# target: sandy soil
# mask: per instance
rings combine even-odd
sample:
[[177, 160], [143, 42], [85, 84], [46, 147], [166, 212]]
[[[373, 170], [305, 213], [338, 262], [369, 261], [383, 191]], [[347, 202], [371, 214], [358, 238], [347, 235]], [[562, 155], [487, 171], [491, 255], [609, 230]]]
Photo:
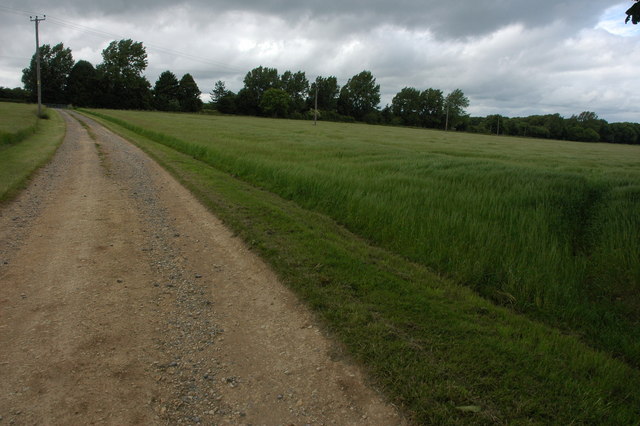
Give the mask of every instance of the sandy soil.
[[309, 311], [280, 283], [274, 273], [179, 184], [139, 150], [87, 118], [80, 118], [92, 131], [88, 132], [70, 112], [64, 112], [68, 135], [55, 157], [18, 199], [0, 209], [0, 424], [287, 424], [352, 424], [383, 425], [404, 424], [404, 420], [367, 384], [360, 370], [341, 357], [339, 348], [322, 334]]

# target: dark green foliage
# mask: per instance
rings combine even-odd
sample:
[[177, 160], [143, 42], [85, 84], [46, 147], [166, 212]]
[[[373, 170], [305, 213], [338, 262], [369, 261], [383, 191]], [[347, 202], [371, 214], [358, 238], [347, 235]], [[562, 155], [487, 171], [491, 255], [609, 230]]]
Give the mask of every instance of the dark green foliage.
[[469, 105], [469, 100], [460, 89], [456, 89], [444, 98], [445, 120], [447, 121], [445, 124], [445, 129], [455, 129], [457, 125], [461, 122], [466, 113], [465, 110]]
[[608, 123], [592, 112], [586, 111], [578, 115], [565, 119], [558, 114], [511, 118], [495, 115], [484, 117], [474, 117], [469, 120], [469, 125], [465, 130], [476, 133], [499, 134], [514, 136], [533, 137], [538, 138], [590, 142], [606, 142], [611, 143], [634, 144], [640, 143], [640, 123]]
[[179, 97], [179, 83], [176, 76], [170, 71], [164, 71], [159, 77], [155, 84], [153, 91], [154, 102], [153, 102], [155, 109], [162, 111], [176, 111], [180, 110]]
[[611, 138], [611, 143], [619, 143], [636, 144], [640, 143], [640, 125], [636, 123], [630, 123], [626, 122], [624, 123], [614, 123], [610, 124]]
[[262, 96], [260, 103], [260, 108], [264, 115], [276, 118], [279, 117], [287, 117], [292, 106], [292, 100], [289, 94], [284, 89], [270, 88]]
[[22, 88], [17, 87], [12, 89], [13, 88], [6, 88], [0, 86], [0, 100], [4, 101], [15, 102], [23, 102], [27, 101], [30, 95], [28, 91]]
[[260, 108], [260, 102], [263, 94], [268, 90], [272, 88], [279, 88], [281, 84], [277, 69], [273, 68], [268, 68], [260, 66], [248, 72], [244, 79], [244, 88], [238, 93], [237, 108], [240, 113], [250, 115], [257, 115], [262, 112]]
[[237, 95], [231, 91], [227, 91], [217, 102], [217, 107], [218, 111], [227, 114], [234, 114], [238, 113], [236, 103]]
[[[74, 62], [71, 50], [64, 47], [63, 42], [52, 47], [47, 44], [40, 47], [41, 67], [41, 82], [42, 102], [46, 104], [63, 104], [67, 102], [65, 91], [66, 81], [74, 65]], [[34, 54], [31, 60], [29, 67], [23, 70], [22, 81], [26, 90], [31, 94], [30, 101], [37, 101], [36, 64], [36, 55]]]
[[639, 3], [635, 0], [636, 2], [633, 6], [626, 11], [627, 17], [624, 23], [628, 23], [631, 19], [631, 21], [634, 25], [638, 24], [639, 21], [640, 23], [640, 3]]
[[422, 120], [421, 114], [422, 110], [421, 94], [420, 91], [414, 88], [409, 88], [407, 87], [403, 89], [393, 98], [391, 107], [394, 115], [400, 118], [402, 124], [409, 126], [417, 126], [421, 124]]
[[442, 91], [437, 89], [429, 88], [421, 93], [421, 110], [422, 126], [429, 128], [442, 128], [444, 113], [444, 96]]
[[103, 95], [99, 106], [124, 109], [150, 109], [152, 102], [150, 84], [142, 74], [147, 66], [147, 58], [146, 49], [141, 42], [136, 42], [128, 40], [113, 41], [102, 53], [103, 61], [97, 68]]
[[97, 73], [92, 64], [87, 61], [81, 60], [76, 63], [69, 74], [66, 84], [66, 94], [68, 102], [77, 107], [87, 107], [96, 106], [96, 99], [101, 96], [97, 93], [99, 86]]
[[221, 99], [226, 96], [230, 92], [226, 88], [225, 82], [220, 80], [215, 83], [214, 88], [210, 94], [211, 102], [216, 108]]
[[336, 77], [332, 76], [326, 78], [318, 76], [315, 82], [311, 84], [307, 104], [310, 109], [315, 108], [315, 97], [317, 92], [318, 98], [317, 106], [319, 110], [326, 111], [337, 111], [337, 103], [340, 90]]
[[[585, 128], [577, 125], [571, 127], [567, 129], [567, 140], [586, 142], [598, 142], [600, 139], [600, 135], [594, 130], [590, 128]], [[537, 137], [548, 137], [548, 135], [542, 135], [530, 134], [530, 136]]]
[[304, 111], [306, 106], [305, 102], [308, 96], [309, 90], [309, 83], [304, 72], [300, 71], [293, 73], [290, 71], [286, 71], [281, 77], [281, 88], [289, 95], [290, 101], [290, 107], [288, 111], [300, 113]]
[[197, 112], [201, 111], [203, 107], [203, 103], [200, 98], [201, 92], [191, 74], [186, 73], [181, 79], [179, 83], [178, 94], [178, 98], [180, 110], [184, 112]]
[[363, 121], [368, 114], [376, 110], [380, 102], [380, 86], [376, 84], [376, 81], [370, 71], [363, 71], [357, 75], [353, 76], [341, 90], [338, 101], [338, 112], [344, 115], [351, 116], [358, 120]]
[[[419, 126], [429, 128], [443, 128], [446, 120], [445, 99], [442, 91], [436, 89], [430, 88], [421, 92], [417, 89], [408, 87], [403, 89], [394, 97], [391, 107], [391, 112], [394, 117], [398, 119], [398, 124], [413, 126]], [[454, 111], [459, 116], [464, 114], [463, 110], [460, 108]], [[464, 96], [461, 91], [457, 96], [461, 95], [464, 101]], [[387, 122], [391, 122], [387, 117]]]
[[105, 74], [116, 79], [125, 79], [133, 77], [140, 77], [148, 65], [146, 49], [141, 42], [135, 42], [128, 38], [127, 40], [113, 41], [102, 51], [103, 62], [100, 67]]

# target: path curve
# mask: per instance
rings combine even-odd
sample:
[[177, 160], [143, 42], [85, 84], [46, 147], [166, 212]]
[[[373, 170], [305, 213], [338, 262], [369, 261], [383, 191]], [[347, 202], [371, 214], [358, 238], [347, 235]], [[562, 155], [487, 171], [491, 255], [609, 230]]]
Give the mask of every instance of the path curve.
[[278, 280], [272, 271], [166, 172], [135, 147], [88, 118], [62, 111], [68, 134], [56, 155], [18, 199], [0, 210], [0, 424], [229, 424], [351, 424], [382, 425], [405, 424], [397, 412], [367, 385], [359, 369], [342, 359], [339, 348], [321, 333], [309, 311]]

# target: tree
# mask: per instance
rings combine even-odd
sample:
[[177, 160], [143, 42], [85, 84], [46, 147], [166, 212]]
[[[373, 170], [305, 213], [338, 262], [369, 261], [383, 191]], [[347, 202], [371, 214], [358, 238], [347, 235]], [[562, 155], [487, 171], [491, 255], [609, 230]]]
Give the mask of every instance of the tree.
[[103, 63], [98, 65], [97, 69], [105, 95], [103, 99], [103, 106], [108, 107], [130, 109], [149, 109], [152, 100], [149, 81], [142, 75], [148, 64], [147, 59], [146, 49], [141, 42], [136, 42], [128, 40], [113, 41], [102, 53]]
[[260, 107], [260, 103], [262, 96], [268, 89], [281, 87], [277, 69], [273, 68], [268, 68], [260, 66], [248, 72], [244, 79], [244, 88], [238, 94], [237, 104], [239, 112], [250, 115], [256, 115], [261, 112]]
[[181, 111], [188, 112], [198, 112], [202, 110], [203, 104], [202, 100], [200, 98], [201, 92], [191, 74], [187, 73], [180, 79], [178, 97]]
[[18, 87], [14, 88], [2, 87], [0, 85], [0, 99], [2, 100], [21, 101], [19, 102], [27, 101], [29, 97], [30, 93], [26, 90], [22, 88]]
[[247, 88], [242, 88], [237, 94], [235, 100], [235, 105], [237, 113], [247, 115], [259, 115], [259, 97], [257, 100], [255, 95]]
[[177, 111], [180, 109], [179, 96], [180, 87], [176, 76], [170, 71], [164, 71], [159, 77], [155, 84], [153, 92], [154, 100], [153, 104], [156, 109], [162, 111]]
[[585, 128], [577, 125], [575, 125], [568, 128], [568, 139], [573, 141], [590, 142], [598, 142], [600, 139], [600, 135], [594, 130], [589, 128]]
[[405, 87], [392, 99], [391, 109], [394, 115], [400, 118], [403, 125], [414, 126], [420, 125], [421, 121], [421, 93], [418, 89]]
[[102, 51], [103, 62], [101, 66], [105, 73], [111, 77], [127, 78], [133, 76], [140, 77], [148, 65], [146, 49], [141, 42], [135, 42], [128, 38], [127, 40], [113, 41]]
[[445, 99], [445, 104], [447, 117], [447, 121], [445, 125], [445, 131], [450, 127], [453, 129], [460, 120], [467, 112], [463, 109], [469, 107], [469, 100], [460, 89], [454, 89]]
[[[61, 104], [66, 103], [65, 88], [68, 77], [74, 65], [71, 49], [64, 47], [63, 42], [52, 47], [47, 44], [40, 47], [41, 67], [41, 84], [42, 98], [44, 103], [55, 104]], [[23, 70], [22, 81], [26, 90], [31, 93], [31, 100], [35, 101], [37, 96], [36, 65], [36, 55], [34, 54], [31, 60], [29, 67]]]
[[421, 93], [421, 103], [420, 101], [421, 109], [420, 113], [422, 120], [423, 127], [433, 128], [437, 128], [441, 127], [444, 113], [444, 96], [442, 91], [437, 89], [429, 88]]
[[370, 71], [362, 71], [360, 74], [353, 76], [341, 90], [338, 102], [338, 112], [344, 115], [351, 116], [358, 120], [362, 121], [369, 113], [375, 111], [380, 101], [380, 86], [376, 85], [376, 81]]
[[549, 131], [549, 137], [553, 139], [566, 139], [566, 130], [565, 121], [563, 117], [556, 113], [557, 114], [551, 114], [544, 116], [544, 125]]
[[582, 111], [576, 118], [578, 122], [586, 125], [587, 124], [594, 122], [598, 120], [598, 116], [595, 112], [587, 111]]
[[221, 99], [226, 96], [228, 92], [226, 88], [225, 82], [218, 80], [214, 85], [214, 87], [210, 94], [211, 101], [213, 105], [217, 107]]
[[311, 84], [307, 101], [309, 108], [315, 108], [315, 100], [316, 92], [318, 95], [318, 109], [325, 111], [337, 111], [337, 102], [340, 91], [340, 88], [337, 82], [337, 78], [333, 76], [325, 78], [318, 76], [315, 82]]
[[227, 114], [237, 114], [237, 107], [236, 103], [237, 95], [231, 91], [227, 91], [222, 98], [218, 100], [216, 108], [217, 108], [219, 112]]
[[636, 2], [633, 6], [626, 11], [627, 17], [625, 21], [625, 24], [629, 22], [630, 19], [634, 25], [638, 24], [639, 21], [640, 23], [640, 2], [637, 1], [639, 0], [635, 0]]
[[96, 105], [96, 101], [99, 97], [97, 93], [98, 88], [97, 73], [93, 65], [89, 62], [84, 60], [79, 60], [71, 70], [67, 79], [66, 90], [66, 97], [68, 102], [77, 107], [91, 107]]
[[264, 114], [275, 118], [278, 117], [285, 117], [288, 115], [292, 102], [290, 95], [285, 90], [277, 88], [271, 88], [264, 92], [260, 102], [260, 108]]
[[640, 126], [636, 123], [630, 123], [626, 122], [624, 123], [613, 123], [610, 125], [612, 134], [612, 142], [614, 143], [635, 144], [640, 143]]
[[294, 112], [302, 112], [305, 108], [305, 101], [308, 95], [309, 89], [309, 82], [304, 72], [300, 71], [294, 73], [287, 71], [281, 76], [281, 87], [289, 96], [291, 100], [291, 110]]

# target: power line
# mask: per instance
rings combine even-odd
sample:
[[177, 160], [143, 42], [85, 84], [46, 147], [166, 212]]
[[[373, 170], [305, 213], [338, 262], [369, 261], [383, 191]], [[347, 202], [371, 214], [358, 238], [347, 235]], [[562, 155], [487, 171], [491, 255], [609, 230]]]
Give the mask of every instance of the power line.
[[[169, 48], [154, 43], [146, 42], [142, 42], [148, 49], [173, 56], [182, 58], [223, 69], [235, 73], [243, 71], [221, 62], [173, 49]], [[131, 38], [124, 36], [100, 30], [55, 17], [49, 16], [50, 20], [55, 24], [87, 33], [102, 38], [120, 39]]]
[[4, 5], [0, 5], [0, 10], [2, 10], [6, 12], [12, 13], [24, 16], [32, 16], [36, 14], [35, 12], [31, 11], [31, 12], [13, 8]]
[[0, 55], [0, 58], [12, 59], [25, 60], [29, 60], [31, 59], [26, 57], [8, 56], [4, 55]]
[[[142, 41], [147, 49], [168, 55], [181, 58], [188, 59], [192, 61], [215, 67], [223, 71], [235, 73], [243, 73], [244, 71], [222, 62], [196, 55], [169, 48], [153, 43]], [[63, 27], [70, 28], [101, 39], [107, 38], [113, 40], [127, 39], [131, 37], [121, 35], [105, 31], [50, 15], [46, 17], [50, 23]], [[24, 16], [33, 16], [35, 13], [0, 5], [0, 10]]]

